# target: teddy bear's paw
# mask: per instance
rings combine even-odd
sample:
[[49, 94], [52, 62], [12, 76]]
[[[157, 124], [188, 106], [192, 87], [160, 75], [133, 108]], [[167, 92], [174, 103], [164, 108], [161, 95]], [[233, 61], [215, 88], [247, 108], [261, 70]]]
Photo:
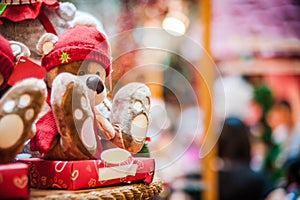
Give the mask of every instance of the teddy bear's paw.
[[115, 131], [115, 137], [110, 141], [114, 144], [112, 145], [115, 146], [125, 149], [126, 148], [124, 143], [123, 136], [124, 132], [123, 132], [121, 127], [120, 124], [113, 124], [113, 127]]
[[[92, 155], [96, 152], [97, 144], [96, 135], [94, 129], [94, 114], [91, 108], [86, 87], [86, 85], [80, 80], [77, 77], [70, 74], [63, 73], [54, 80], [52, 90], [52, 95], [57, 95], [61, 98], [52, 98], [51, 102], [58, 129], [61, 136], [61, 144], [66, 147], [69, 145], [73, 148], [77, 148], [77, 150], [88, 156]], [[65, 148], [69, 151], [71, 149]]]
[[125, 145], [125, 149], [133, 153], [137, 153], [142, 147], [144, 143], [148, 129], [149, 122], [150, 98], [151, 94], [149, 88], [145, 84], [139, 83], [131, 83], [126, 85], [119, 90], [115, 96], [113, 100], [111, 114], [111, 120], [112, 124], [116, 127], [116, 132], [122, 135], [122, 137], [116, 137], [115, 142], [121, 143], [117, 140], [123, 140], [123, 144]]
[[40, 112], [45, 101], [47, 91], [44, 81], [37, 79], [33, 78], [29, 78], [15, 84], [2, 98], [0, 102], [0, 162], [8, 162], [12, 160], [15, 156], [15, 155], [21, 151], [24, 145], [25, 141], [32, 137], [35, 133], [31, 130], [35, 120]]

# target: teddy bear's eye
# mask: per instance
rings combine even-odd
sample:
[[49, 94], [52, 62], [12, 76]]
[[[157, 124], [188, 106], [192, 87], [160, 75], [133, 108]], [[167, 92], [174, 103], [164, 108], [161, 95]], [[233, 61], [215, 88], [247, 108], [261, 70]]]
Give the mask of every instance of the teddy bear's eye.
[[85, 72], [84, 71], [80, 71], [78, 75], [81, 76], [85, 75]]
[[96, 75], [100, 76], [100, 73], [98, 72], [96, 72]]

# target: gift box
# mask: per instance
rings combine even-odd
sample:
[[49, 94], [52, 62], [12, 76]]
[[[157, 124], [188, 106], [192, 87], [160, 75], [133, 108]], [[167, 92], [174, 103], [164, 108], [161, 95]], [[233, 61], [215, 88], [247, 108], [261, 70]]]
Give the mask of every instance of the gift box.
[[23, 163], [12, 163], [8, 164], [1, 164], [0, 167], [0, 199], [19, 198], [27, 198], [29, 194], [28, 187], [28, 165], [27, 165]]
[[36, 158], [32, 158], [30, 159], [21, 159], [20, 161], [29, 164], [29, 172], [30, 186], [36, 188], [47, 189], [51, 188], [72, 190], [90, 188], [105, 186], [121, 183], [129, 183], [137, 181], [141, 181], [148, 184], [152, 182], [154, 174], [154, 167], [155, 163], [153, 158], [132, 158], [124, 162], [117, 164], [107, 163], [102, 160], [90, 160], [68, 161], [56, 161], [44, 160]]

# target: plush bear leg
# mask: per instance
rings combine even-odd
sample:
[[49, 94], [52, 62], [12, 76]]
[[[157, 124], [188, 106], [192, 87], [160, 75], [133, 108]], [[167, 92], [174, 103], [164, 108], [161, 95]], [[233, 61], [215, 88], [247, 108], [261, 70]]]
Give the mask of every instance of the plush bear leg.
[[46, 158], [51, 159], [51, 158], [56, 159], [68, 160], [73, 159], [89, 159], [93, 157], [98, 147], [98, 139], [95, 133], [95, 119], [88, 97], [87, 89], [85, 84], [75, 76], [67, 73], [62, 73], [56, 77], [53, 83], [51, 103], [59, 134], [60, 137], [56, 138], [50, 151], [47, 153]]
[[1, 98], [0, 103], [0, 162], [9, 162], [13, 160], [17, 153], [21, 152], [24, 146], [25, 141], [31, 138], [34, 134], [32, 130], [34, 122], [40, 112], [43, 105], [45, 101], [46, 93], [46, 86], [44, 82], [40, 80], [34, 78], [30, 78], [20, 82], [16, 84]]
[[111, 117], [111, 121], [115, 128], [116, 136], [112, 141], [116, 145], [122, 148], [125, 147], [125, 149], [133, 153], [136, 153], [140, 151], [144, 144], [148, 128], [149, 122], [150, 96], [151, 94], [149, 88], [145, 85], [141, 83], [130, 83], [121, 88], [114, 97], [112, 104]]

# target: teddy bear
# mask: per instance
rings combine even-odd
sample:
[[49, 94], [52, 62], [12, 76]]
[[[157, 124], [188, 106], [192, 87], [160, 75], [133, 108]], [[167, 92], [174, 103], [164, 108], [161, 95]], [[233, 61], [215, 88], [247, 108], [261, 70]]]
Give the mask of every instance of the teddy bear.
[[100, 32], [95, 26], [78, 24], [73, 27], [68, 29], [58, 37], [50, 33], [44, 34], [40, 39], [37, 45], [38, 51], [43, 55], [41, 60], [42, 66], [46, 68], [45, 82], [48, 88], [48, 96], [47, 101], [52, 108], [36, 122], [36, 134], [31, 140], [31, 150], [40, 152], [42, 158], [48, 159], [71, 160], [99, 159], [102, 151], [107, 148], [117, 147], [125, 149], [132, 153], [137, 153], [142, 147], [145, 141], [147, 129], [149, 123], [150, 91], [146, 85], [141, 83], [131, 83], [121, 88], [115, 96], [112, 102], [111, 115], [110, 120], [105, 116], [95, 107], [106, 99], [107, 92], [105, 84], [105, 79], [111, 74], [111, 60], [109, 43], [104, 33]]
[[59, 35], [63, 32], [68, 28], [72, 26], [72, 20], [74, 20], [76, 13], [76, 7], [72, 3], [66, 2], [59, 2], [56, 0], [21, 0], [23, 1], [15, 0], [5, 0], [1, 2], [4, 7], [2, 6], [0, 10], [0, 32], [3, 36], [9, 40], [19, 41], [23, 43], [30, 49], [31, 53], [31, 58], [39, 62], [40, 56], [36, 50], [36, 44], [38, 40], [43, 34], [47, 32]]
[[5, 163], [13, 161], [16, 155], [21, 152], [25, 142], [32, 137], [34, 133], [33, 126], [36, 119], [41, 109], [46, 97], [46, 86], [42, 79], [31, 78], [27, 78], [15, 84], [7, 90], [7, 82], [12, 73], [13, 72], [16, 60], [21, 56], [29, 56], [29, 50], [24, 44], [17, 42], [9, 41], [0, 35], [0, 89], [2, 93], [0, 101], [0, 163]]
[[38, 63], [41, 59], [41, 55], [37, 52], [36, 43], [41, 36], [46, 33], [52, 33], [58, 36], [64, 32], [68, 28], [73, 26], [74, 22], [76, 23], [80, 20], [84, 21], [86, 20], [94, 22], [99, 30], [103, 30], [102, 23], [89, 13], [78, 10], [72, 2], [59, 2], [56, 0], [4, 0], [0, 3], [5, 6], [0, 8], [0, 32], [6, 39], [22, 42], [28, 47], [31, 52], [31, 59]]

